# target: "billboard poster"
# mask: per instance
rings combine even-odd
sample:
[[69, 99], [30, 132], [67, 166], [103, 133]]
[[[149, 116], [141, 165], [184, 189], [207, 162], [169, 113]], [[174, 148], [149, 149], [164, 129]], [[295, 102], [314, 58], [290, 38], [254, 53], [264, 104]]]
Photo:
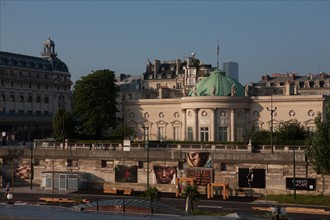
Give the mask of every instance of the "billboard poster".
[[[296, 186], [296, 190], [300, 190], [315, 191], [316, 189], [316, 179], [310, 178], [295, 178]], [[294, 178], [286, 178], [286, 189], [294, 190]]]
[[124, 182], [137, 183], [137, 166], [135, 165], [130, 166], [124, 165], [116, 165], [115, 168], [115, 182]]
[[186, 169], [186, 176], [190, 178], [194, 178], [195, 182], [196, 185], [207, 186], [207, 184], [213, 182], [213, 169], [211, 168], [190, 168]]
[[29, 181], [31, 178], [31, 168], [30, 164], [22, 163], [24, 164], [18, 164], [17, 168], [15, 170], [15, 176], [20, 179], [22, 179], [26, 181]]
[[208, 152], [187, 152], [186, 158], [188, 166], [191, 167], [205, 167], [209, 168], [212, 167], [211, 160], [211, 154]]
[[238, 177], [239, 187], [256, 188], [265, 188], [265, 184], [266, 180], [265, 175], [265, 169], [261, 169], [243, 168], [239, 168]]
[[154, 174], [155, 179], [157, 184], [175, 184], [175, 180], [177, 175], [177, 167], [175, 166], [164, 166], [158, 165], [160, 166], [153, 166]]

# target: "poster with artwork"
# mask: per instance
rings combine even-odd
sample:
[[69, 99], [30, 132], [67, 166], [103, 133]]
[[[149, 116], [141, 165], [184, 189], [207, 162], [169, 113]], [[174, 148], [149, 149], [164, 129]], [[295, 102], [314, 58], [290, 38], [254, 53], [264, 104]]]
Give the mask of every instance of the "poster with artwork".
[[212, 167], [211, 160], [211, 154], [208, 152], [187, 152], [186, 157], [187, 163], [189, 168], [190, 167], [204, 167], [208, 168]]
[[157, 166], [153, 166], [154, 175], [155, 181], [157, 184], [175, 184], [175, 180], [177, 175], [177, 167], [175, 166], [163, 166], [159, 165]]
[[[294, 190], [294, 189], [298, 190], [315, 191], [316, 189], [316, 179], [312, 178], [286, 178], [286, 189]], [[294, 181], [295, 183], [295, 188], [294, 185]]]
[[239, 168], [238, 176], [239, 186], [239, 187], [254, 188], [265, 188], [266, 182], [265, 173], [265, 169], [261, 169], [245, 168]]
[[15, 176], [20, 179], [22, 179], [26, 181], [29, 181], [31, 178], [32, 173], [31, 172], [31, 168], [30, 164], [24, 163], [20, 164], [18, 164], [16, 169], [15, 170]]
[[135, 165], [130, 166], [124, 165], [116, 165], [115, 168], [115, 182], [124, 182], [137, 183], [137, 166]]

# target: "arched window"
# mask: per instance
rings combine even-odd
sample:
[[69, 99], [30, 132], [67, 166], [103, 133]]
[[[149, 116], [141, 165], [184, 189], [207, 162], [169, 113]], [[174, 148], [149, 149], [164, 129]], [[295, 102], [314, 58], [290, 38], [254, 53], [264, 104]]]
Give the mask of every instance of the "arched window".
[[1, 101], [5, 101], [5, 95], [3, 93], [1, 96]]
[[21, 101], [19, 102], [24, 102], [24, 98], [22, 94], [19, 99]]
[[10, 101], [13, 102], [15, 101], [15, 99], [14, 95], [11, 95], [10, 97]]
[[32, 103], [32, 96], [29, 96], [28, 98], [28, 102], [31, 103]]
[[41, 98], [39, 96], [36, 98], [36, 102], [39, 103], [41, 102]]
[[47, 103], [49, 103], [49, 98], [47, 97], [46, 96], [44, 102]]

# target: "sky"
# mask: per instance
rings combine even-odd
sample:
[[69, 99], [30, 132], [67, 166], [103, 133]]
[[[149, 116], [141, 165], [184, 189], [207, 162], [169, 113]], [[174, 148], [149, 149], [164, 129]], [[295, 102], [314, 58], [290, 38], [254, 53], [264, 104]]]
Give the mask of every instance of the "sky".
[[55, 43], [55, 49], [58, 54], [58, 58], [66, 63], [72, 76], [73, 83], [95, 70], [104, 69], [109, 69], [118, 74], [122, 73], [134, 75], [142, 75], [146, 68], [147, 60], [153, 61], [157, 59], [161, 61], [179, 59], [183, 60], [194, 52], [197, 58], [206, 64], [217, 65], [217, 42], [219, 42], [220, 54], [219, 61], [220, 65], [226, 61], [233, 61], [239, 63], [239, 81], [243, 86], [247, 83], [259, 81], [264, 74], [296, 72], [300, 75], [311, 73], [317, 74], [321, 71], [330, 73], [330, 0], [279, 0], [273, 1], [203, 0], [173, 0], [163, 1], [151, 0], [145, 1], [129, 0], [92, 0], [88, 1], [70, 0], [45, 0], [41, 1], [23, 0], [0, 0], [0, 50], [8, 52], [40, 57], [44, 42], [50, 37]]

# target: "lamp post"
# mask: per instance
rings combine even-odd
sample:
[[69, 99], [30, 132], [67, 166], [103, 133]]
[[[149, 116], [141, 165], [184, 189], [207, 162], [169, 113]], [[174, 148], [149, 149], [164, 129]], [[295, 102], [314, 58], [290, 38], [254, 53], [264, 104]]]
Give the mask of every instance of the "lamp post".
[[30, 174], [30, 188], [32, 191], [33, 183], [34, 168], [33, 165], [33, 144], [32, 144], [29, 142], [31, 152], [30, 153], [31, 158], [30, 159], [30, 171], [31, 169]]
[[271, 122], [271, 131], [270, 129], [271, 135], [271, 153], [273, 153], [273, 114], [277, 109], [277, 107], [274, 107], [273, 109], [273, 102], [272, 98], [273, 94], [271, 94], [271, 105], [270, 109], [268, 106], [267, 109], [269, 112], [270, 110]]
[[144, 126], [146, 127], [142, 127], [144, 128], [144, 133], [145, 147], [147, 150], [147, 189], [149, 189], [149, 153], [148, 138], [148, 127]]
[[294, 199], [296, 199], [296, 180], [295, 165], [296, 165], [295, 160], [295, 144], [293, 147], [293, 183], [294, 195]]

